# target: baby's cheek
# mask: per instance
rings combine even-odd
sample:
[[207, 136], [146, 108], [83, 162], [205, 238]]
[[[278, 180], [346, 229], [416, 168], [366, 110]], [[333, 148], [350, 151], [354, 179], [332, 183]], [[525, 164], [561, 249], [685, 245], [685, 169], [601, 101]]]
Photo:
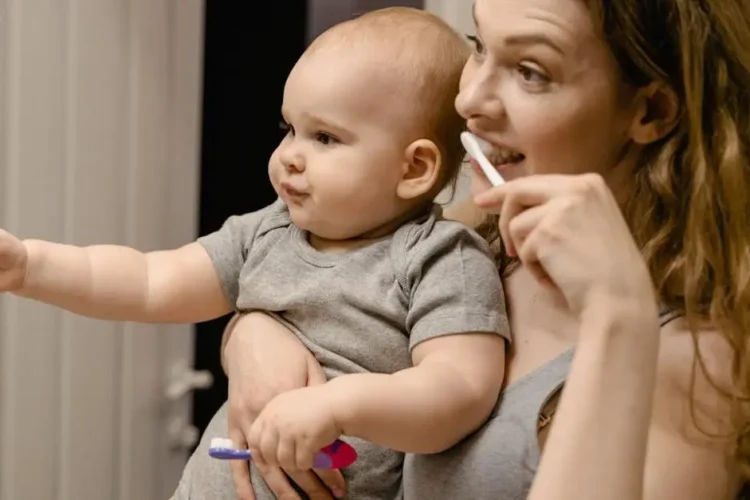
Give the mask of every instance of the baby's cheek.
[[272, 185], [277, 194], [281, 193], [280, 192], [279, 185], [279, 179], [280, 175], [279, 173], [279, 169], [274, 167], [273, 163], [269, 163], [268, 174]]

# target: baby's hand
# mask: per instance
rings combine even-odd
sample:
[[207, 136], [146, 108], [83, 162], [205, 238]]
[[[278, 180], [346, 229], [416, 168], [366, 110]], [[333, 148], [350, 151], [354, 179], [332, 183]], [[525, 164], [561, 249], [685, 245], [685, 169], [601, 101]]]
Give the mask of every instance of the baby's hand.
[[25, 245], [17, 238], [4, 230], [0, 229], [0, 292], [15, 291], [22, 287], [25, 279], [28, 257]]
[[248, 445], [254, 460], [259, 460], [269, 465], [279, 466], [288, 470], [308, 470], [314, 466], [313, 460], [316, 453], [337, 439], [342, 431], [335, 417], [333, 397], [326, 384], [319, 386], [302, 388], [280, 394], [269, 402], [252, 425], [248, 439]]

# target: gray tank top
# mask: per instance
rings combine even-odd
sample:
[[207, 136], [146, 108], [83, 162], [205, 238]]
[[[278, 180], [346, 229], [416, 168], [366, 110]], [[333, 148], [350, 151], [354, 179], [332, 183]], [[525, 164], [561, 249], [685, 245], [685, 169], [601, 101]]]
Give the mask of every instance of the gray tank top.
[[[540, 461], [537, 425], [540, 412], [546, 403], [565, 382], [575, 351], [570, 349], [511, 385], [504, 390], [488, 421], [482, 428], [448, 451], [433, 455], [406, 455], [403, 476], [403, 494], [405, 500], [456, 500], [460, 499], [487, 500], [525, 500]], [[680, 315], [672, 312], [663, 312], [660, 317], [662, 326]]]

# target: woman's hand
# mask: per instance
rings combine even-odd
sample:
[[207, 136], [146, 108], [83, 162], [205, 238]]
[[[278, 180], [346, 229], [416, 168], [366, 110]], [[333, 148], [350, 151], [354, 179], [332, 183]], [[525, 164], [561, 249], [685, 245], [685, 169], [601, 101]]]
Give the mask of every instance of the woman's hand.
[[653, 288], [647, 268], [611, 191], [598, 174], [579, 175], [539, 175], [520, 178], [478, 194], [474, 200], [479, 208], [499, 214], [499, 229], [508, 253], [518, 258], [540, 282], [553, 287], [561, 292], [573, 312], [580, 314], [596, 301], [603, 299], [633, 303], [630, 299], [655, 302]]
[[[249, 433], [254, 420], [269, 401], [279, 394], [297, 388], [325, 383], [326, 379], [322, 369], [314, 357], [295, 335], [273, 318], [263, 313], [255, 312], [235, 318], [226, 329], [233, 329], [224, 349], [224, 361], [229, 383], [228, 436], [237, 447], [247, 446], [246, 437]], [[346, 486], [340, 471], [324, 470], [309, 471], [289, 471], [289, 477], [313, 500], [328, 500], [343, 495]], [[269, 487], [279, 499], [300, 500], [282, 470], [256, 461], [255, 463]], [[232, 473], [239, 500], [255, 500], [250, 478], [248, 463], [240, 461], [231, 461]]]

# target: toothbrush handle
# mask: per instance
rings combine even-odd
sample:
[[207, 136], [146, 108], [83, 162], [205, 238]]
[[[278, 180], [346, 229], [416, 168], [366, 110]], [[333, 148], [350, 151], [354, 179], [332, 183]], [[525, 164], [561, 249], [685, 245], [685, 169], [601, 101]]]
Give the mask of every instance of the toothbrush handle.
[[[349, 444], [337, 439], [334, 443], [325, 447], [314, 456], [313, 467], [323, 469], [338, 469], [347, 467], [357, 459], [357, 453]], [[249, 450], [240, 450], [222, 447], [213, 447], [209, 449], [209, 455], [215, 459], [228, 460], [242, 460], [247, 461], [252, 459]]]
[[209, 449], [209, 455], [214, 458], [224, 460], [243, 460], [247, 461], [251, 459], [251, 455], [248, 449], [243, 450], [227, 448], [218, 448], [214, 447]]

